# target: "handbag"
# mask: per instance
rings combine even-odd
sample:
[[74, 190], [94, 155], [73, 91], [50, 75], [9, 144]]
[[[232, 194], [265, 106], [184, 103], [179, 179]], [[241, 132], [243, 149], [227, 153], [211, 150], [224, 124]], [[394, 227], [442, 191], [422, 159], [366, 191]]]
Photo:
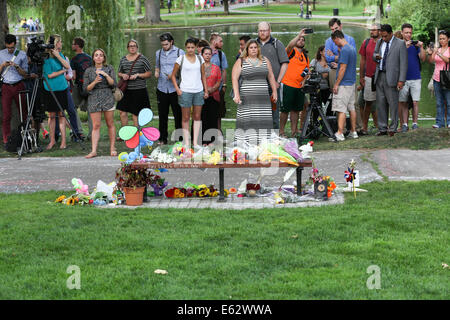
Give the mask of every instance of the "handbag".
[[447, 89], [450, 89], [450, 77], [449, 64], [446, 64], [446, 68], [445, 66], [444, 69], [440, 71], [440, 82], [443, 87]]
[[[128, 80], [123, 80], [125, 79], [121, 78], [118, 83], [117, 87], [123, 92], [125, 92], [127, 88], [128, 84]], [[128, 76], [130, 76], [133, 69], [136, 63], [141, 56], [141, 54], [140, 53], [133, 63], [130, 70], [128, 74]]]
[[122, 100], [124, 94], [123, 93], [118, 87], [114, 87], [112, 90], [113, 95], [116, 102], [118, 102], [118, 101]]

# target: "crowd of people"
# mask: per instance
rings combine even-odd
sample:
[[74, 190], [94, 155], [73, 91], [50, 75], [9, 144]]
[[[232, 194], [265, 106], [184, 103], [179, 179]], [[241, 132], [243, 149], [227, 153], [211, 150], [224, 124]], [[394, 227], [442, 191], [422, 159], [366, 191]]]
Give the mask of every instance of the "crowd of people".
[[[311, 62], [305, 47], [305, 37], [311, 36], [306, 29], [301, 30], [286, 46], [271, 35], [270, 23], [262, 22], [258, 24], [258, 36], [255, 40], [246, 35], [239, 37], [239, 48], [231, 71], [232, 97], [237, 106], [236, 127], [236, 139], [255, 139], [259, 141], [269, 136], [273, 129], [278, 129], [281, 136], [287, 136], [285, 129], [289, 117], [291, 122], [291, 135], [296, 138], [300, 134], [310, 99], [303, 89], [312, 69], [321, 75], [319, 98], [322, 105], [331, 102], [331, 111], [337, 115], [337, 129], [334, 140], [341, 141], [369, 134], [368, 123], [371, 115], [378, 130], [377, 135], [391, 135], [409, 130], [409, 110], [412, 110], [412, 129], [418, 129], [418, 114], [421, 89], [421, 63], [427, 61], [435, 65], [432, 81], [437, 103], [437, 113], [434, 128], [450, 127], [450, 89], [441, 82], [440, 71], [444, 70], [450, 59], [449, 31], [439, 30], [439, 44], [426, 46], [421, 42], [412, 40], [413, 27], [406, 23], [402, 26], [401, 35], [395, 37], [391, 25], [373, 25], [370, 29], [370, 38], [364, 40], [358, 51], [354, 38], [344, 33], [340, 19], [334, 18], [329, 21], [331, 35], [317, 51]], [[100, 136], [102, 114], [108, 129], [111, 156], [116, 156], [116, 130], [114, 122], [114, 110], [119, 110], [122, 127], [128, 124], [128, 113], [132, 115], [134, 125], [138, 126], [138, 113], [144, 108], [151, 108], [146, 82], [153, 74], [149, 59], [140, 52], [137, 40], [128, 40], [127, 53], [116, 68], [107, 63], [107, 53], [98, 47], [90, 56], [84, 52], [85, 41], [80, 36], [71, 41], [74, 57], [70, 60], [62, 54], [62, 41], [60, 35], [51, 35], [55, 42], [55, 49], [48, 49], [49, 58], [45, 59], [43, 69], [44, 84], [33, 111], [36, 129], [42, 128], [43, 116], [38, 116], [41, 105], [48, 112], [49, 142], [46, 149], [53, 149], [60, 138], [60, 150], [67, 147], [66, 129], [69, 125], [74, 140], [85, 140], [77, 109], [88, 112], [89, 136], [92, 151], [85, 158], [96, 157]], [[227, 90], [227, 57], [222, 50], [223, 40], [219, 34], [212, 34], [208, 40], [190, 38], [185, 41], [183, 49], [176, 46], [170, 32], [160, 35], [161, 48], [155, 54], [154, 76], [157, 80], [156, 92], [160, 134], [159, 145], [169, 143], [168, 118], [171, 108], [175, 121], [175, 129], [183, 129], [182, 141], [196, 147], [213, 142], [213, 137], [206, 134], [209, 129], [221, 130], [221, 119], [226, 116], [225, 97]], [[6, 49], [0, 51], [0, 74], [2, 78], [3, 142], [5, 146], [11, 134], [11, 104], [23, 105], [22, 120], [26, 119], [27, 112], [21, 91], [32, 88], [37, 75], [25, 52], [16, 48], [16, 37], [8, 34], [5, 39]], [[117, 86], [123, 88], [123, 98], [117, 103], [113, 92]], [[361, 57], [359, 83], [357, 83], [357, 51]], [[63, 116], [60, 107], [68, 113], [69, 121]], [[347, 112], [351, 121], [347, 127]]]
[[15, 28], [17, 32], [20, 28], [21, 29], [25, 32], [36, 32], [41, 30], [40, 22], [39, 18], [33, 19], [33, 17], [31, 17], [28, 19], [25, 18], [19, 19], [18, 25]]

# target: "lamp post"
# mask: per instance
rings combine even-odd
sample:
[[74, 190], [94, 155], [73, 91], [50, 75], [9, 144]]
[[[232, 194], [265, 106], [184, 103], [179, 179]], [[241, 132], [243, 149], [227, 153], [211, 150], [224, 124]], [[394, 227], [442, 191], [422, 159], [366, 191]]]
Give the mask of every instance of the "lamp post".
[[306, 14], [305, 19], [310, 19], [309, 10], [309, 0], [307, 0], [307, 9], [306, 7], [307, 11]]

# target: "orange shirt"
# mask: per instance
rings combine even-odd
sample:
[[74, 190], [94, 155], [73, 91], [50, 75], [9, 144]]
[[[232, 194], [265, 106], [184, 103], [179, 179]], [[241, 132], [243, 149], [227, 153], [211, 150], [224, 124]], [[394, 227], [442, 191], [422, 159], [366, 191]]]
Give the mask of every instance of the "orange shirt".
[[[302, 88], [302, 81], [305, 79], [301, 75], [303, 71], [307, 66], [309, 70], [309, 58], [306, 57], [303, 52], [299, 52], [298, 48], [293, 48], [295, 55], [291, 58], [286, 72], [283, 78], [282, 83], [288, 86], [296, 88]], [[290, 58], [293, 53], [292, 51], [287, 53]]]

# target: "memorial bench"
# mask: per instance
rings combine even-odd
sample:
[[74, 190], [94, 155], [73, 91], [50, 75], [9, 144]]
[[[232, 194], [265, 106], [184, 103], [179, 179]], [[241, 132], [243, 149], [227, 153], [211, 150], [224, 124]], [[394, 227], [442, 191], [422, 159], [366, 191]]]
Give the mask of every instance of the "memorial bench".
[[300, 162], [298, 166], [282, 162], [260, 162], [240, 164], [229, 163], [227, 162], [215, 165], [204, 162], [185, 162], [165, 163], [155, 162], [135, 163], [131, 164], [132, 168], [139, 169], [137, 168], [158, 169], [204, 169], [208, 168], [219, 169], [219, 198], [218, 202], [225, 202], [224, 187], [224, 170], [232, 168], [240, 169], [249, 168], [268, 168], [272, 167], [287, 168], [297, 168], [296, 172], [297, 182], [297, 195], [301, 196], [301, 190], [302, 172], [305, 167], [312, 167], [312, 160], [306, 160], [301, 162]]

